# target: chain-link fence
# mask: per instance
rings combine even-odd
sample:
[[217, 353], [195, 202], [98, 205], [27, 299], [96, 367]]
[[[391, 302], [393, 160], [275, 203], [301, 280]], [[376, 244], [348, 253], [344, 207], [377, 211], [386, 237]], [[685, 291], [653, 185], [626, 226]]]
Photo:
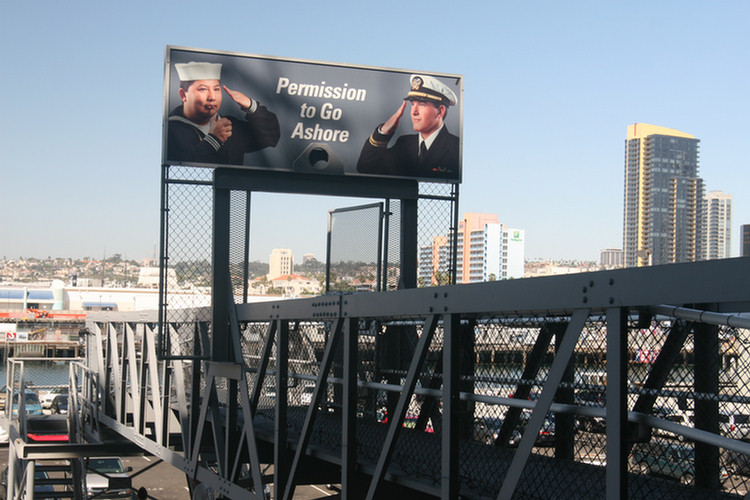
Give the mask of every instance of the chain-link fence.
[[[472, 316], [461, 320], [459, 472], [462, 492], [468, 498], [496, 498], [544, 388], [564, 335], [579, 335], [569, 364], [537, 436], [513, 498], [551, 498], [560, 490], [565, 498], [605, 498], [607, 455], [607, 323], [605, 317], [591, 316], [579, 332], [566, 332], [569, 316], [523, 316]], [[716, 351], [702, 353], [718, 365], [696, 368], [695, 335], [704, 335], [703, 326], [667, 317], [654, 317], [646, 324], [636, 316], [628, 322], [627, 411], [685, 426], [682, 430], [630, 421], [628, 429], [629, 497], [662, 499], [699, 498], [695, 484], [701, 469], [716, 470], [715, 498], [745, 495], [750, 489], [750, 456], [738, 451], [704, 443], [689, 434], [699, 424], [703, 431], [742, 442], [750, 438], [750, 352], [747, 341], [750, 330], [724, 327], [714, 329]], [[418, 341], [424, 333], [424, 317], [358, 320], [357, 324], [357, 458], [364, 462], [377, 462]], [[416, 389], [409, 396], [405, 419], [391, 459], [391, 468], [400, 474], [439, 488], [441, 480], [441, 438], [444, 400], [439, 396], [443, 381], [443, 324], [437, 326], [418, 375]], [[333, 322], [291, 322], [289, 346], [288, 431], [296, 436], [302, 432]], [[313, 449], [333, 451], [341, 445], [343, 346], [340, 337], [334, 361], [322, 378], [324, 385], [309, 443]], [[278, 403], [273, 380], [276, 355], [271, 358], [257, 415], [272, 423]], [[245, 361], [251, 367], [258, 363], [263, 333], [247, 335]], [[704, 368], [716, 376], [715, 392], [696, 391], [696, 378]], [[700, 446], [708, 446], [714, 451], [695, 454]], [[258, 324], [246, 331], [267, 331]], [[714, 454], [715, 462], [701, 465]], [[711, 413], [716, 423], [711, 430]]]
[[[212, 290], [213, 169], [179, 166], [164, 166], [162, 185], [162, 250], [159, 354], [167, 358], [190, 358], [196, 356], [195, 331], [190, 326], [194, 320], [209, 321]], [[354, 220], [348, 235], [338, 240], [330, 265], [339, 266], [335, 273], [338, 279], [333, 291], [395, 290], [399, 282], [401, 267], [401, 204], [399, 200], [385, 199], [381, 204], [384, 211], [377, 230], [359, 228]], [[230, 197], [229, 269], [235, 303], [247, 302], [250, 280], [257, 278], [249, 268], [251, 193], [243, 190], [231, 190]], [[451, 184], [421, 183], [418, 204], [418, 245], [431, 246], [433, 238], [451, 234], [454, 229], [458, 199], [457, 186]], [[351, 269], [342, 268], [345, 262], [362, 264]], [[374, 269], [378, 253], [382, 256], [378, 270]], [[420, 280], [420, 287], [434, 284], [429, 280]], [[347, 256], [355, 247], [359, 249], [359, 255]], [[371, 275], [380, 277], [377, 283], [370, 279]], [[338, 212], [336, 217], [343, 218], [343, 212]]]

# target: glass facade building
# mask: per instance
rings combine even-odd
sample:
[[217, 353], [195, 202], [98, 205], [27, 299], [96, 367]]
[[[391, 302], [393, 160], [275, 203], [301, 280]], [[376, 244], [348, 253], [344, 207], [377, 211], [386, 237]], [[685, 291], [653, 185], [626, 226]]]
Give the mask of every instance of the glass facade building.
[[635, 124], [628, 127], [625, 161], [623, 243], [625, 267], [631, 267], [703, 260], [705, 256], [704, 233], [704, 181], [698, 176], [699, 160], [699, 140], [690, 135], [673, 129], [645, 124]]

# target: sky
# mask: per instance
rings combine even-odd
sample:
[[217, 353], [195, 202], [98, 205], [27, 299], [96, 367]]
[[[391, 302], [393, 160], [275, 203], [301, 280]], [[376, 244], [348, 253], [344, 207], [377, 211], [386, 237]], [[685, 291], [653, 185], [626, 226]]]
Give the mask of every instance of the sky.
[[[622, 247], [624, 143], [628, 124], [647, 123], [677, 129], [700, 138], [700, 172], [708, 191], [719, 190], [733, 194], [732, 255], [739, 256], [740, 224], [750, 224], [750, 68], [749, 3], [744, 1], [513, 2], [507, 1], [432, 2], [386, 1], [373, 4], [348, 1], [142, 1], [120, 2], [39, 0], [32, 2], [4, 2], [0, 25], [0, 89], [5, 117], [0, 122], [0, 197], [5, 211], [0, 220], [0, 257], [105, 257], [118, 253], [129, 260], [158, 256], [164, 60], [167, 45], [268, 56], [464, 75], [463, 174], [458, 211], [496, 213], [503, 224], [526, 230], [526, 259], [598, 260], [601, 249]], [[273, 247], [292, 248], [297, 260], [309, 252], [324, 260], [328, 210], [352, 205], [351, 199], [266, 195], [254, 197], [251, 259], [266, 261]]]

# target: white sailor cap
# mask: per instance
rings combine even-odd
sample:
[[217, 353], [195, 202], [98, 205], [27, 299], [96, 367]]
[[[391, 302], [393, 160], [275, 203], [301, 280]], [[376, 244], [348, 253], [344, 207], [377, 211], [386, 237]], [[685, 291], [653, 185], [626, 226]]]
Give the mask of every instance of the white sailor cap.
[[180, 81], [211, 80], [220, 80], [222, 64], [218, 63], [196, 62], [191, 62], [187, 63], [178, 63], [174, 65], [179, 77]]
[[412, 74], [410, 78], [410, 85], [411, 89], [404, 100], [412, 101], [413, 100], [437, 103], [449, 106], [457, 104], [457, 98], [454, 92], [446, 85], [432, 76]]

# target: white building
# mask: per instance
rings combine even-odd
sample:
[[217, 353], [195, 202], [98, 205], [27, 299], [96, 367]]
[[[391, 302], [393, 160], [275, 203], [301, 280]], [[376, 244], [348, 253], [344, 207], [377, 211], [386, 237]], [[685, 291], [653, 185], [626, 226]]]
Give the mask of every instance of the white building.
[[[523, 278], [525, 274], [525, 230], [512, 228], [499, 222], [496, 214], [465, 214], [458, 227], [457, 242], [456, 283], [465, 283]], [[451, 236], [436, 236], [431, 246], [420, 247], [419, 258], [419, 280], [422, 285], [448, 284], [444, 279], [450, 271], [450, 254]]]
[[321, 292], [321, 286], [318, 280], [307, 278], [300, 275], [290, 274], [286, 274], [269, 280], [257, 279], [251, 282], [250, 286], [254, 293], [265, 294], [272, 288], [276, 290], [281, 290], [284, 297], [297, 297], [305, 295], [319, 295]]
[[622, 268], [624, 265], [624, 252], [622, 249], [612, 248], [607, 249], [602, 249], [600, 253], [600, 262], [601, 266], [609, 269], [618, 268]]
[[706, 209], [706, 230], [704, 234], [706, 235], [706, 243], [705, 254], [707, 259], [721, 259], [731, 257], [731, 251], [732, 195], [721, 191], [710, 191], [706, 197], [706, 201], [705, 205]]

